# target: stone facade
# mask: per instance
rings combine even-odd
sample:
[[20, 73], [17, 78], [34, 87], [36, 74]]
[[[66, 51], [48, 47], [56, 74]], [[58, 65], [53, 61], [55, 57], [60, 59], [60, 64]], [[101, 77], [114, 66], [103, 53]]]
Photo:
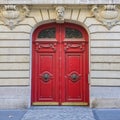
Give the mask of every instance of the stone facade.
[[1, 4], [119, 4], [120, 2], [119, 0], [70, 0], [72, 1], [66, 0], [49, 0], [51, 1], [45, 0], [19, 0], [21, 1], [17, 0], [1, 0], [0, 3]]
[[[120, 93], [119, 95], [120, 85], [120, 38], [119, 40], [120, 32], [120, 17], [119, 6], [115, 6], [114, 9], [109, 6], [111, 11], [117, 11], [117, 18], [112, 18], [115, 22], [111, 21], [111, 18], [107, 19], [108, 23], [110, 27], [106, 27], [106, 18], [102, 19], [103, 20], [96, 18], [95, 8], [96, 9], [107, 7], [104, 5], [100, 5], [96, 8], [92, 5], [47, 5], [27, 5], [27, 8], [21, 12], [24, 6], [20, 5], [15, 6], [16, 11], [20, 11], [19, 15], [25, 16], [21, 20], [17, 21], [17, 24], [13, 24], [11, 29], [11, 22], [8, 22], [8, 24], [5, 24], [6, 19], [7, 20], [11, 21], [11, 19], [18, 20], [18, 17], [14, 18], [6, 17], [2, 18], [2, 21], [0, 21], [0, 102], [0, 108], [23, 108], [30, 107], [31, 103], [31, 63], [32, 59], [31, 55], [32, 33], [38, 26], [46, 23], [57, 22], [59, 23], [66, 22], [74, 23], [82, 26], [88, 31], [89, 35], [89, 45], [90, 51], [89, 50], [90, 61], [89, 59], [90, 67], [89, 83], [90, 85], [90, 107], [120, 107]], [[99, 3], [103, 2], [103, 4], [116, 3], [119, 1], [108, 0], [104, 1], [100, 0]], [[58, 17], [56, 13], [58, 8], [63, 10], [64, 14]], [[1, 5], [0, 10], [0, 17], [4, 15], [2, 9], [6, 6]], [[12, 7], [8, 6], [10, 11], [15, 11], [13, 6]], [[25, 4], [29, 4], [33, 0], [29, 0], [25, 2]], [[94, 3], [87, 0], [82, 2], [89, 3]], [[35, 0], [34, 3], [39, 3], [40, 1]], [[26, 10], [24, 15], [21, 14]], [[102, 11], [97, 12], [99, 15]], [[10, 0], [11, 4], [14, 1]], [[3, 1], [2, 3], [9, 1]], [[29, 16], [27, 14], [29, 10]], [[17, 5], [17, 0], [15, 1]], [[8, 12], [8, 8], [6, 11]], [[109, 8], [107, 12], [108, 14]]]

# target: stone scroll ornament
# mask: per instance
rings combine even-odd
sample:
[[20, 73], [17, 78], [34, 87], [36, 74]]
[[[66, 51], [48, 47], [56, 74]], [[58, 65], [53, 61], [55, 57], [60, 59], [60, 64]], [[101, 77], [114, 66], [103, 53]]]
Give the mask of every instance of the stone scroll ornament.
[[28, 16], [30, 11], [28, 7], [29, 6], [23, 5], [1, 5], [0, 8], [0, 20], [7, 26], [12, 30], [17, 24], [18, 26], [18, 23], [24, 19], [24, 18]]
[[119, 6], [115, 5], [106, 5], [102, 6], [104, 5], [99, 6], [95, 5], [94, 7], [93, 5], [91, 12], [92, 10], [92, 15], [96, 17], [95, 18], [99, 21], [105, 26], [109, 29], [111, 29], [114, 25], [115, 27], [116, 23], [120, 21], [120, 11]]

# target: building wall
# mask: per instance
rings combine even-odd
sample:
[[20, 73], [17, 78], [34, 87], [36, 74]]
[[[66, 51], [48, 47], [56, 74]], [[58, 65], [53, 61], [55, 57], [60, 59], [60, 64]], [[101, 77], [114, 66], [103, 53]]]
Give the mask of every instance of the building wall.
[[49, 3], [48, 2], [48, 0], [19, 0], [21, 1], [17, 0], [8, 0], [10, 1], [6, 0], [1, 0], [0, 3], [1, 4], [117, 4], [120, 3], [119, 0], [96, 0], [98, 1], [94, 0], [70, 0], [72, 1], [68, 0], [53, 0], [49, 1]]
[[[0, 22], [0, 108], [24, 108], [30, 106], [31, 96], [31, 62], [32, 60], [31, 55], [32, 33], [35, 29], [39, 25], [51, 22], [55, 22], [56, 15], [54, 6], [49, 6], [46, 10], [46, 6], [37, 6], [35, 5], [31, 7], [31, 12], [29, 16], [22, 21], [12, 30], [5, 26], [3, 22]], [[120, 37], [119, 39], [120, 33], [120, 21], [114, 27], [109, 30], [94, 18], [91, 14], [90, 10], [91, 10], [89, 6], [84, 6], [67, 6], [65, 9], [65, 17], [64, 15], [65, 22], [70, 22], [78, 24], [84, 26], [87, 30], [89, 34], [89, 43], [90, 49], [89, 53], [90, 57], [90, 73], [89, 77], [90, 89], [90, 107], [120, 107], [118, 105], [120, 101], [120, 95], [118, 91], [120, 90], [119, 85], [120, 87]]]

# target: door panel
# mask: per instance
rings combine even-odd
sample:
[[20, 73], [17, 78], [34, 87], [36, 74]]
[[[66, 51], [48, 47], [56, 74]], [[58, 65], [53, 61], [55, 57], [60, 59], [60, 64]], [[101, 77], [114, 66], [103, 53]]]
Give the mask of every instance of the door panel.
[[87, 33], [82, 27], [72, 24], [65, 23], [63, 24], [59, 24], [53, 23], [55, 24], [50, 24], [41, 26], [36, 29], [33, 34], [32, 55], [33, 58], [32, 63], [32, 105], [88, 105], [88, 69], [88, 38]]
[[82, 99], [82, 56], [79, 55], [81, 54], [72, 53], [68, 53], [67, 55], [66, 53], [66, 58], [65, 62], [66, 60], [66, 66], [65, 64], [66, 68], [66, 88], [65, 86], [66, 90], [66, 96], [65, 94], [66, 98], [66, 101], [77, 101], [75, 102], [83, 100]]
[[38, 100], [41, 101], [54, 101], [55, 99], [55, 95], [54, 90], [55, 92], [55, 86], [54, 88], [55, 84], [55, 59], [56, 59], [54, 54], [41, 54], [39, 55], [38, 64], [39, 62], [38, 69], [39, 72], [38, 77], [39, 80], [38, 85]]

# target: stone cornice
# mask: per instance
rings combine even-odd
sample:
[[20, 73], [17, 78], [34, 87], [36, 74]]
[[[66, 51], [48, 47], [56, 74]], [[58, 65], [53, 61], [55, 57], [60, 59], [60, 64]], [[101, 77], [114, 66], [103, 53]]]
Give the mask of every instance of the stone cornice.
[[31, 4], [29, 5], [34, 4], [32, 5], [37, 4], [49, 4], [47, 5], [52, 4], [56, 5], [55, 4], [57, 5], [58, 4], [120, 4], [120, 0], [78, 0], [80, 1], [76, 0], [66, 0], [64, 3], [64, 0], [50, 0], [49, 2], [46, 0], [0, 0], [0, 4]]

